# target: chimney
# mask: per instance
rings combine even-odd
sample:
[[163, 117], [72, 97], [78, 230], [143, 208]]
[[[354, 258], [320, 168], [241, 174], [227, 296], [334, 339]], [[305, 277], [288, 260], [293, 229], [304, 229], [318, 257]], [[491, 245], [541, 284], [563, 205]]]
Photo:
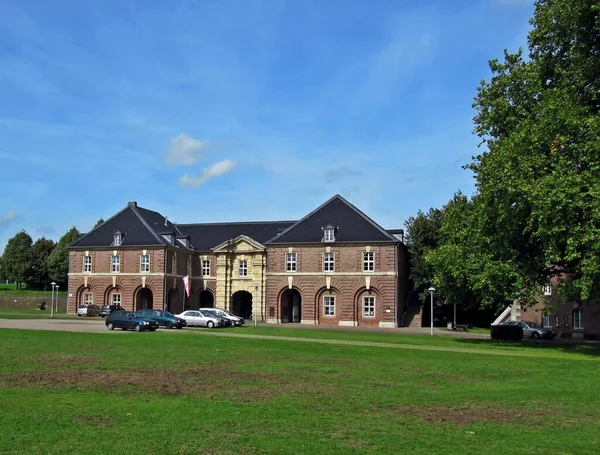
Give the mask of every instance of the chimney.
[[128, 207], [137, 208], [137, 202], [135, 201], [131, 201], [127, 203]]

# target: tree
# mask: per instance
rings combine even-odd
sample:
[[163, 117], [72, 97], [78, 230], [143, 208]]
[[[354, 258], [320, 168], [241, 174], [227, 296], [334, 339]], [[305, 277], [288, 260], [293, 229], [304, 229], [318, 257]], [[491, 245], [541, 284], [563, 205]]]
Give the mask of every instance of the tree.
[[100, 218], [93, 227], [92, 230], [96, 228], [105, 222], [103, 218]]
[[41, 237], [33, 244], [31, 252], [32, 258], [32, 273], [30, 279], [27, 284], [37, 288], [46, 290], [50, 280], [48, 272], [48, 258], [54, 249], [56, 244], [52, 240]]
[[477, 193], [471, 202], [474, 215], [467, 227], [473, 244], [469, 252], [481, 262], [472, 284], [481, 286], [487, 280], [496, 280], [505, 290], [496, 289], [504, 300], [521, 299], [529, 302], [552, 277], [561, 280], [566, 294], [578, 301], [600, 296], [600, 133], [600, 5], [589, 0], [537, 0], [529, 38], [529, 59], [524, 59], [521, 50], [515, 54], [505, 53], [504, 62], [490, 61], [492, 79], [481, 83], [475, 101], [475, 130], [487, 149], [467, 167], [475, 173]]
[[49, 277], [56, 282], [65, 290], [68, 279], [69, 263], [69, 256], [68, 247], [78, 239], [80, 234], [76, 227], [71, 227], [60, 239], [51, 253], [48, 258], [48, 267]]
[[17, 289], [21, 289], [22, 283], [27, 282], [31, 276], [32, 266], [32, 258], [31, 253], [32, 237], [23, 230], [18, 233], [7, 242], [2, 258], [2, 267], [7, 279], [15, 281], [17, 285]]
[[433, 282], [434, 272], [431, 265], [425, 260], [425, 256], [428, 252], [437, 248], [442, 244], [441, 228], [442, 222], [442, 211], [431, 207], [427, 213], [419, 211], [415, 217], [411, 217], [406, 221], [405, 225], [407, 233], [406, 238], [407, 247], [409, 252], [410, 272], [410, 278], [412, 282], [413, 293], [417, 294], [422, 303], [427, 297], [427, 290]]

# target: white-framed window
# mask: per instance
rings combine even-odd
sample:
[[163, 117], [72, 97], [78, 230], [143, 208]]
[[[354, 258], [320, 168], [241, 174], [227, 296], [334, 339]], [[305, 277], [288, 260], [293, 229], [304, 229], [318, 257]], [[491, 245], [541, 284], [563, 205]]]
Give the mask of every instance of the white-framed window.
[[83, 267], [83, 271], [86, 273], [91, 273], [92, 269], [92, 260], [91, 256], [85, 256], [84, 259]]
[[240, 277], [244, 277], [248, 276], [248, 269], [247, 260], [240, 260], [239, 263], [239, 275]]
[[293, 252], [291, 253], [286, 253], [286, 271], [289, 272], [296, 272], [297, 270], [297, 253]]
[[335, 229], [332, 227], [328, 227], [324, 229], [324, 238], [323, 236], [324, 242], [334, 242], [335, 240]]
[[325, 252], [323, 256], [323, 270], [326, 272], [333, 272], [335, 268], [334, 253], [332, 252]]
[[324, 296], [324, 315], [327, 316], [335, 316], [336, 304], [335, 300], [335, 296]]
[[578, 330], [583, 330], [584, 328], [584, 317], [583, 310], [581, 309], [577, 309], [573, 311], [573, 329]]
[[187, 259], [186, 269], [187, 271], [187, 275], [190, 276], [192, 275], [192, 258], [190, 255]]
[[85, 293], [84, 296], [83, 303], [86, 305], [92, 305], [93, 303], [93, 293]]
[[140, 255], [140, 272], [150, 272], [150, 258], [149, 254], [145, 254]]
[[120, 256], [118, 255], [112, 255], [111, 260], [111, 272], [115, 273], [119, 273], [120, 271]]
[[202, 263], [202, 276], [206, 276], [204, 277], [210, 276], [210, 260], [203, 260]]
[[550, 315], [544, 315], [543, 318], [543, 327], [546, 328], [551, 328], [552, 326], [553, 321], [553, 317]]
[[176, 273], [177, 275], [177, 256], [175, 253], [172, 257], [171, 266], [171, 273], [175, 275]]
[[552, 294], [552, 287], [550, 283], [549, 283], [545, 285], [543, 289], [544, 295], [545, 296], [551, 296]]
[[376, 317], [375, 316], [375, 297], [373, 296], [363, 296], [363, 317], [368, 318]]
[[120, 246], [122, 243], [122, 235], [120, 232], [116, 232], [115, 234], [114, 232], [113, 242], [113, 246]]
[[363, 271], [366, 272], [370, 272], [374, 271], [374, 252], [363, 252]]
[[119, 306], [121, 306], [121, 294], [115, 293], [116, 294], [112, 294], [112, 305]]

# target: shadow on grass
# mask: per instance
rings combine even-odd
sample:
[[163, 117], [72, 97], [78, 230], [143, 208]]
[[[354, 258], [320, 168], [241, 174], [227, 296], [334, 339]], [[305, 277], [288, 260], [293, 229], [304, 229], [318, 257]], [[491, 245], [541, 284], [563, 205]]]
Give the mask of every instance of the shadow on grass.
[[510, 341], [486, 339], [465, 339], [457, 339], [458, 344], [486, 346], [492, 348], [508, 348], [521, 347], [531, 349], [535, 349], [557, 351], [570, 354], [583, 354], [600, 358], [600, 344], [598, 341], [582, 340], [577, 340], [562, 338], [551, 340], [532, 340]]

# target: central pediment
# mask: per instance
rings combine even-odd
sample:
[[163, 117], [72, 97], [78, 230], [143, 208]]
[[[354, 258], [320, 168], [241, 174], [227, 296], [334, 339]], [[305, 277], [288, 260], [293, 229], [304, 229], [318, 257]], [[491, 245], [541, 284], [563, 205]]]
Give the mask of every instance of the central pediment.
[[233, 239], [228, 240], [213, 248], [212, 247], [212, 251], [216, 253], [230, 252], [237, 253], [260, 252], [264, 252], [266, 248], [260, 243], [249, 237], [244, 235], [241, 235]]

